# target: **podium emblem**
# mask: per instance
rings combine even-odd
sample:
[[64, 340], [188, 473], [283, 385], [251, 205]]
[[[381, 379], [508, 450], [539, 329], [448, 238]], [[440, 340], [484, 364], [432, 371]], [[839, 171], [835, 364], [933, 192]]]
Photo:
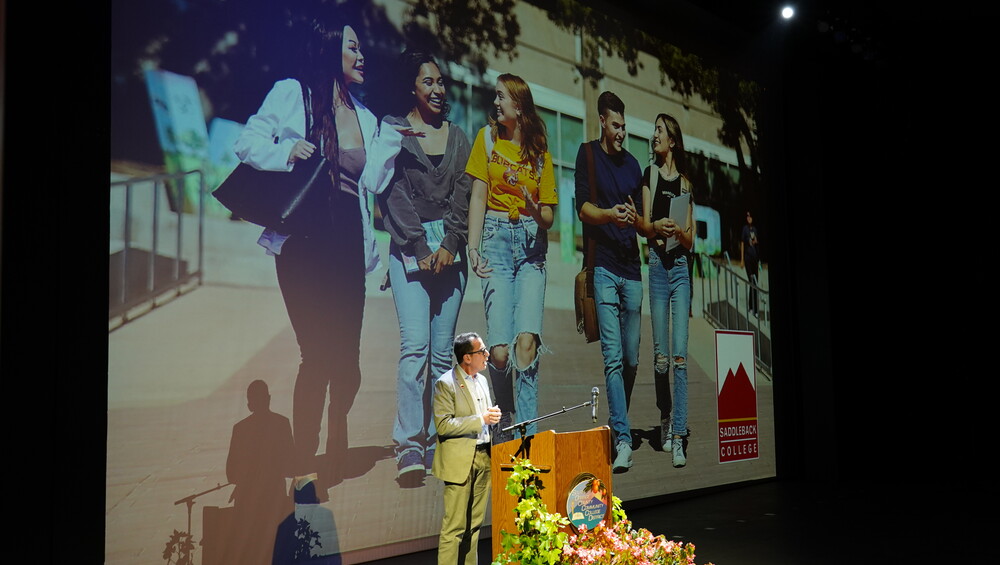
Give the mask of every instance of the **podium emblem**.
[[607, 515], [610, 499], [607, 487], [601, 480], [588, 473], [579, 475], [573, 482], [567, 496], [566, 513], [574, 530], [577, 531], [583, 525], [590, 531], [597, 526]]

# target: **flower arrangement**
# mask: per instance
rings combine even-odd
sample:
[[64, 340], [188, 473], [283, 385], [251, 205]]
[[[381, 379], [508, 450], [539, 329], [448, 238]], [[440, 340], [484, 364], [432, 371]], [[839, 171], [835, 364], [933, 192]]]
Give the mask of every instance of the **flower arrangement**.
[[507, 491], [519, 499], [514, 511], [518, 533], [501, 532], [501, 552], [491, 565], [518, 563], [522, 565], [695, 565], [695, 548], [693, 544], [667, 540], [663, 535], [655, 536], [646, 529], [634, 529], [623, 510], [621, 499], [612, 496], [612, 524], [601, 522], [592, 530], [582, 526], [577, 534], [571, 535], [561, 531], [570, 522], [558, 513], [549, 513], [538, 492], [542, 487], [539, 477], [539, 470], [526, 459], [515, 461], [513, 471], [507, 481]]
[[695, 565], [695, 544], [667, 540], [663, 535], [655, 536], [648, 530], [642, 528], [635, 530], [621, 508], [621, 500], [613, 496], [615, 520], [613, 524], [605, 525], [603, 521], [591, 531], [582, 526], [577, 535], [570, 535], [562, 551], [563, 563], [581, 565]]

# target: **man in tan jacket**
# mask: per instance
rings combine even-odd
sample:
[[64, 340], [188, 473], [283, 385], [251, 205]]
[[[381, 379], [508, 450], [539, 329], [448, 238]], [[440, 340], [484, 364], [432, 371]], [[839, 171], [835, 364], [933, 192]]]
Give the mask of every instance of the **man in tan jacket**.
[[458, 334], [454, 342], [454, 350], [458, 364], [435, 382], [433, 398], [434, 418], [438, 436], [432, 469], [433, 475], [445, 482], [444, 493], [444, 516], [439, 540], [438, 565], [476, 565], [479, 531], [484, 519], [490, 490], [490, 427], [500, 422], [501, 410], [492, 404], [487, 379], [478, 373], [485, 369], [489, 355], [482, 339], [474, 332]]

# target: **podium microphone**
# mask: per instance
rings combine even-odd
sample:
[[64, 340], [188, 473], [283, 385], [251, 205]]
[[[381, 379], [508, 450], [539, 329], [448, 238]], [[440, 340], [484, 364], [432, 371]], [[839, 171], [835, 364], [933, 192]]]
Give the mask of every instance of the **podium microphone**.
[[599, 394], [599, 390], [598, 387], [593, 387], [591, 392], [592, 396], [591, 404], [592, 410], [592, 420], [595, 424], [597, 421], [597, 398]]

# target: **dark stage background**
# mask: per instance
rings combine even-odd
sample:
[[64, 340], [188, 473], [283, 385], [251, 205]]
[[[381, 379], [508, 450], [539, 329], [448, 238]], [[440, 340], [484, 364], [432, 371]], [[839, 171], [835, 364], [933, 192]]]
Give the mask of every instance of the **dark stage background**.
[[[773, 252], [785, 262], [772, 284], [784, 300], [774, 305], [787, 348], [776, 362], [787, 368], [788, 380], [774, 391], [779, 481], [805, 481], [830, 487], [909, 492], [933, 502], [940, 496], [964, 495], [987, 481], [980, 425], [989, 390], [978, 385], [987, 343], [977, 328], [982, 281], [971, 255], [985, 241], [979, 221], [959, 212], [989, 180], [971, 142], [986, 131], [984, 104], [964, 102], [983, 77], [974, 65], [981, 28], [955, 16], [904, 12], [887, 3], [811, 3], [800, 9], [799, 20], [783, 32], [772, 30], [770, 5], [743, 14], [699, 2], [691, 9], [703, 24], [676, 44], [698, 46], [710, 32], [729, 39], [719, 44], [717, 56], [772, 86], [773, 123], [783, 134], [767, 159], [777, 163], [770, 206], [780, 244]], [[104, 461], [107, 390], [103, 293], [107, 286], [104, 248], [86, 241], [104, 242], [107, 100], [105, 89], [107, 14], [94, 7], [74, 7], [48, 26], [37, 26], [40, 14], [6, 6], [4, 86], [2, 376], [8, 395], [9, 465], [22, 472], [24, 503], [49, 507], [47, 527], [33, 529], [32, 543], [11, 550], [41, 560], [95, 562], [104, 550]], [[877, 56], [868, 61], [817, 28], [816, 21], [825, 13], [839, 14], [877, 39]], [[66, 61], [42, 66], [29, 48], [41, 34], [57, 37]], [[654, 8], [635, 8], [637, 18]]]

